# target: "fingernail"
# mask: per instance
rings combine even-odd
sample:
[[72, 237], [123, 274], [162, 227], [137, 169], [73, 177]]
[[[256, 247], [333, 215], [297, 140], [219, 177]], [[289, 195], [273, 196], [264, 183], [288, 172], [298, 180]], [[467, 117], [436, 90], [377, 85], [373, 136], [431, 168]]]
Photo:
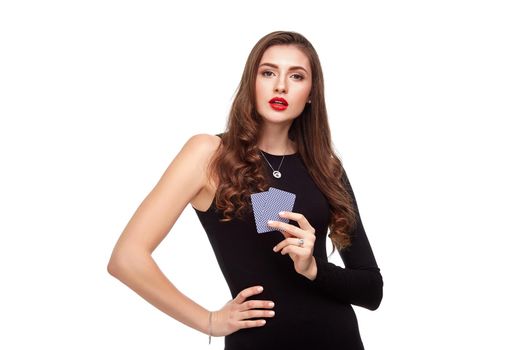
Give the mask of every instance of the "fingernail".
[[258, 291], [262, 291], [263, 289], [263, 287], [258, 287]]
[[275, 252], [277, 248], [278, 247], [273, 247], [273, 251]]
[[272, 220], [268, 220], [268, 224], [271, 224], [275, 221]]
[[269, 304], [270, 307], [273, 307], [274, 305], [273, 301], [272, 303], [271, 301]]
[[285, 213], [286, 212], [283, 211], [279, 212], [279, 216], [280, 214], [281, 216], [285, 214]]

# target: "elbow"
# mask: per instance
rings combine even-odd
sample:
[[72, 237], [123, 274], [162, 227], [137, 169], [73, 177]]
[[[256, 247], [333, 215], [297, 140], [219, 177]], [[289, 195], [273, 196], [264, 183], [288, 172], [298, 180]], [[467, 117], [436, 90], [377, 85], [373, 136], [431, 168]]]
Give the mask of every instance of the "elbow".
[[107, 265], [107, 272], [111, 275], [115, 277], [116, 277], [117, 273], [117, 268], [116, 263], [111, 260], [110, 260], [108, 264]]
[[133, 249], [127, 249], [125, 250], [121, 249], [119, 250], [114, 250], [106, 268], [108, 273], [118, 279], [128, 275], [134, 271], [136, 271], [141, 268], [144, 264], [146, 259], [151, 259], [151, 254], [143, 250]]
[[370, 295], [370, 299], [368, 304], [366, 308], [372, 311], [377, 310], [381, 303], [383, 296], [383, 280], [381, 275], [378, 271], [371, 280]]
[[110, 259], [110, 260], [107, 265], [107, 272], [114, 277], [116, 277], [118, 274], [118, 264], [114, 259]]
[[373, 311], [378, 309], [382, 301], [383, 295], [383, 279], [378, 269], [374, 269], [373, 271], [368, 270], [366, 271], [363, 270], [359, 271], [362, 278], [359, 284], [351, 288], [353, 292], [345, 296], [344, 303], [351, 304]]
[[118, 254], [114, 251], [107, 265], [107, 272], [114, 277], [118, 278], [118, 276], [122, 273], [123, 269], [126, 265], [129, 265], [125, 262], [126, 258], [122, 255], [124, 254]]

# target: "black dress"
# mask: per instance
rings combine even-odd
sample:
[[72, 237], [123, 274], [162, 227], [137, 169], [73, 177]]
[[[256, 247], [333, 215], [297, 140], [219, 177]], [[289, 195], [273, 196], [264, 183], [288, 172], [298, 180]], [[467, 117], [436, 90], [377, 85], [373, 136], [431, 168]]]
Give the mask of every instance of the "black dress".
[[[357, 320], [352, 305], [356, 305], [372, 310], [377, 309], [382, 299], [383, 281], [360, 218], [356, 229], [352, 232], [353, 244], [339, 253], [344, 263], [344, 268], [327, 261], [326, 243], [329, 218], [329, 208], [326, 198], [310, 177], [299, 154], [295, 153], [284, 158], [281, 168], [282, 177], [276, 180], [268, 170], [267, 176], [270, 186], [294, 193], [296, 197], [293, 212], [302, 213], [315, 229], [316, 238], [314, 252], [318, 270], [316, 279], [312, 281], [295, 271], [292, 258], [271, 249], [285, 238], [280, 231], [257, 233], [253, 214], [242, 220], [235, 218], [229, 222], [219, 222], [220, 216], [214, 201], [206, 212], [194, 209], [208, 237], [233, 299], [242, 289], [262, 284], [264, 291], [247, 299], [275, 301], [274, 317], [256, 317], [252, 319], [266, 319], [266, 324], [260, 327], [244, 328], [225, 337], [225, 350], [332, 349], [363, 349]], [[282, 157], [264, 152], [265, 156], [276, 170]], [[345, 171], [344, 181], [356, 201]], [[290, 224], [299, 226], [297, 222], [290, 220]]]

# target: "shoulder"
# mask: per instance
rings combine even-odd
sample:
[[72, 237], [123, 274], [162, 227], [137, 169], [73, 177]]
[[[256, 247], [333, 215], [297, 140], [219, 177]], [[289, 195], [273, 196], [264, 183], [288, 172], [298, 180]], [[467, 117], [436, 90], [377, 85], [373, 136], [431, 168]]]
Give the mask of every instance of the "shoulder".
[[188, 153], [194, 154], [196, 156], [200, 159], [206, 159], [210, 157], [219, 147], [221, 143], [221, 139], [219, 136], [201, 133], [193, 135], [187, 140], [183, 147], [183, 150]]
[[203, 188], [206, 191], [211, 191], [217, 186], [218, 180], [214, 171], [208, 173], [208, 168], [212, 158], [221, 145], [222, 141], [219, 136], [207, 134], [196, 134], [188, 138], [181, 151], [182, 156], [185, 160], [189, 173], [193, 174], [194, 179], [200, 183], [200, 187], [199, 194]]

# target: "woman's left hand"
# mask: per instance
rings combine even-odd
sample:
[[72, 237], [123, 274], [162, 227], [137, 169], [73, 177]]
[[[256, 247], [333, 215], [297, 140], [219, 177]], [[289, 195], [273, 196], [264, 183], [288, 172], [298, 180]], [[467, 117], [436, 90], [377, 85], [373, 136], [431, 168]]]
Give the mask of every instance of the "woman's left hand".
[[268, 226], [283, 230], [282, 233], [286, 238], [274, 247], [275, 252], [281, 251], [281, 255], [288, 254], [293, 261], [296, 272], [305, 276], [311, 279], [314, 270], [316, 271], [315, 259], [313, 256], [313, 250], [316, 237], [314, 229], [302, 214], [293, 212], [283, 212], [278, 214], [284, 218], [290, 219], [296, 221], [300, 227], [279, 221], [269, 221]]

